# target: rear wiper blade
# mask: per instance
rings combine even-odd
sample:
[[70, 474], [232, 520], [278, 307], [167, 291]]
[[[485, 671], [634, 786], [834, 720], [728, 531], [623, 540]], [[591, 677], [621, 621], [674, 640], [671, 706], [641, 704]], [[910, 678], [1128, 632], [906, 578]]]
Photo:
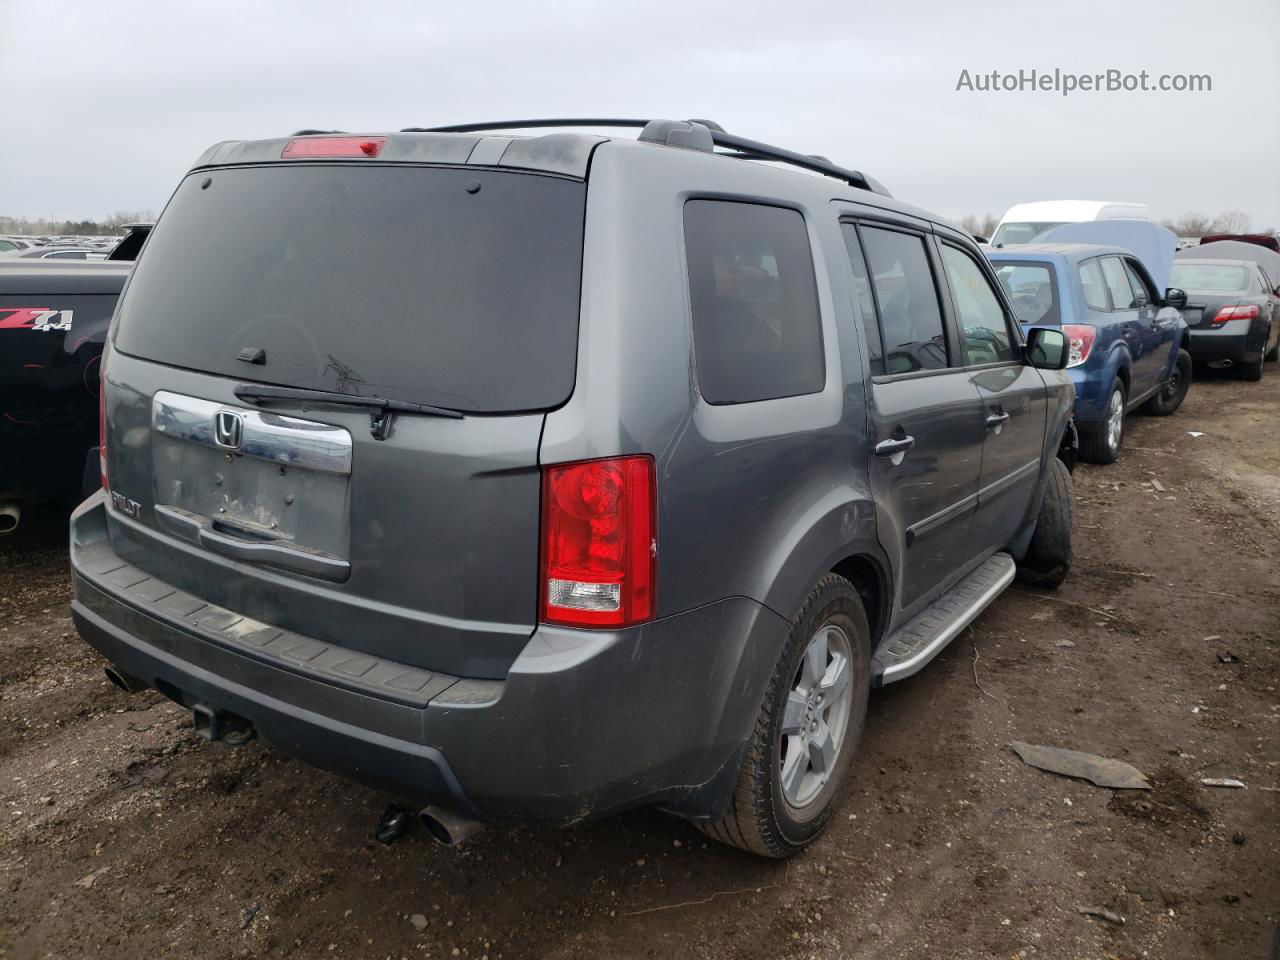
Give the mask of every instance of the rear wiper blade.
[[250, 402], [292, 400], [371, 409], [371, 434], [375, 439], [385, 440], [390, 431], [392, 413], [408, 413], [453, 419], [463, 419], [464, 415], [459, 411], [447, 408], [379, 397], [352, 395], [306, 388], [243, 384], [238, 384], [232, 391], [238, 398]]

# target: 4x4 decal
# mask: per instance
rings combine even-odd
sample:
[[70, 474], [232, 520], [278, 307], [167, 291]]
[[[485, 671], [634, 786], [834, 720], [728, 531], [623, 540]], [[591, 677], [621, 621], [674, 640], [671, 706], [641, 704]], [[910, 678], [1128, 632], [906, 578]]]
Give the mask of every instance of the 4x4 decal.
[[44, 307], [0, 307], [0, 329], [29, 329], [42, 332], [59, 331], [70, 331], [73, 320], [73, 310], [57, 310]]

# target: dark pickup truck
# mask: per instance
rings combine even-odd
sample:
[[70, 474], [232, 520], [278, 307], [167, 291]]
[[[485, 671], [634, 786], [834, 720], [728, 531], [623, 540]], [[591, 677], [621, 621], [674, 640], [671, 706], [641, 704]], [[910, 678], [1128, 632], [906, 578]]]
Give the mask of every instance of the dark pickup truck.
[[98, 484], [98, 377], [104, 341], [115, 303], [134, 264], [130, 262], [35, 261], [18, 259], [0, 263], [0, 535], [17, 528], [24, 503], [78, 500]]

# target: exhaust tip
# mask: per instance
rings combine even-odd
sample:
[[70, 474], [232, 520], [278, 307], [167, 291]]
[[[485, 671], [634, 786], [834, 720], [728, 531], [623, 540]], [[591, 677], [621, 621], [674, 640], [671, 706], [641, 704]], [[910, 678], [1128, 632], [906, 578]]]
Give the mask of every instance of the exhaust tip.
[[147, 685], [136, 678], [121, 671], [114, 667], [110, 666], [103, 669], [107, 679], [116, 687], [126, 694], [134, 694], [147, 689]]
[[21, 507], [15, 503], [0, 504], [0, 535], [10, 534], [18, 528], [21, 518]]
[[419, 814], [419, 820], [434, 840], [446, 847], [455, 847], [484, 828], [484, 824], [458, 815], [438, 807], [433, 806], [422, 809]]

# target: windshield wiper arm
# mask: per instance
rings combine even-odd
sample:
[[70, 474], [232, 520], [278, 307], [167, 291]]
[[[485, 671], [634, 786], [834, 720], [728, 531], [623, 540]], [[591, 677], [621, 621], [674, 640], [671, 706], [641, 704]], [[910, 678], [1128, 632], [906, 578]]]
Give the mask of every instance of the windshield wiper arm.
[[385, 440], [390, 430], [392, 413], [408, 413], [452, 419], [463, 419], [464, 415], [459, 411], [447, 408], [379, 397], [351, 395], [306, 388], [243, 384], [239, 384], [232, 390], [238, 398], [251, 402], [259, 402], [277, 400], [292, 400], [371, 409], [371, 435], [378, 440]]

